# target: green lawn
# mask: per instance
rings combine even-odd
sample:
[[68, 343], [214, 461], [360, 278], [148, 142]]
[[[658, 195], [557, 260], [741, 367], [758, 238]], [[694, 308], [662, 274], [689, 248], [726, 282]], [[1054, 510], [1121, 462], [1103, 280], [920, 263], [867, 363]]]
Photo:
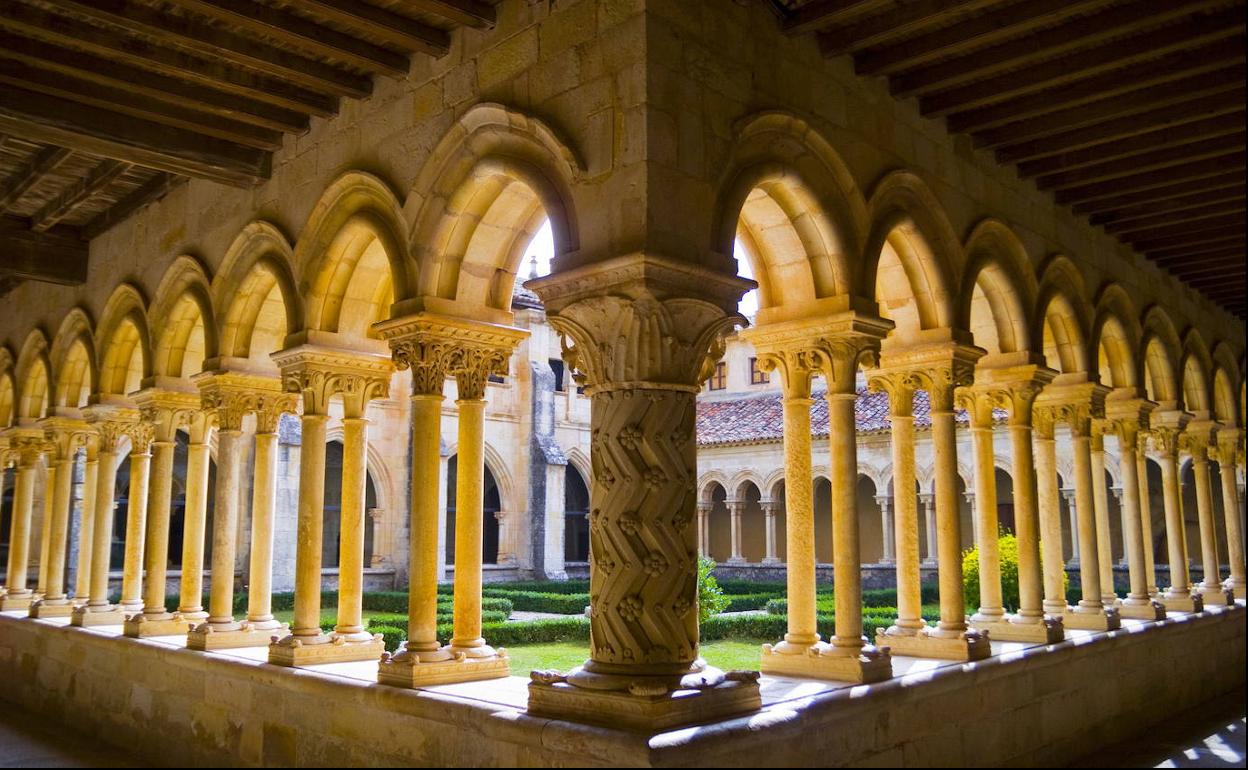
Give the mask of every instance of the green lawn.
[[[522, 676], [528, 671], [538, 669], [556, 669], [566, 671], [584, 662], [588, 656], [588, 646], [579, 642], [565, 642], [548, 644], [516, 646], [507, 648], [513, 674]], [[724, 670], [739, 669], [758, 669], [762, 641], [742, 640], [720, 640], [701, 645], [701, 654], [709, 664]]]

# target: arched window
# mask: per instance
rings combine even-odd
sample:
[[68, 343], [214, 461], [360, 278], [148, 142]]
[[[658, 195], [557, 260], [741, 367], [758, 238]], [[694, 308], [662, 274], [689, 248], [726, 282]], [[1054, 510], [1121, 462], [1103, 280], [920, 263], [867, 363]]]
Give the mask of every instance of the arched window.
[[589, 558], [589, 526], [588, 522], [589, 500], [589, 492], [583, 477], [575, 465], [567, 464], [565, 474], [564, 497], [565, 519], [565, 562], [587, 562]]
[[[174, 569], [181, 569], [184, 538], [186, 501], [188, 450], [189, 441], [186, 433], [179, 431], [175, 436], [174, 457], [172, 474], [168, 566]], [[215, 493], [215, 463], [210, 457], [208, 475], [206, 517], [204, 544], [204, 565], [210, 564], [212, 541], [212, 516]], [[128, 472], [126, 478], [128, 485]]]
[[[340, 559], [343, 447], [341, 441], [333, 440], [326, 444], [326, 465], [323, 516], [322, 569], [334, 569], [340, 567]], [[373, 526], [371, 518], [366, 515], [364, 523], [364, 566], [370, 565], [373, 551]], [[364, 512], [376, 507], [376, 493], [372, 475], [366, 470], [365, 497]]]
[[[495, 477], [487, 464], [483, 470], [484, 475], [483, 492], [483, 541], [482, 564], [497, 564], [499, 545], [499, 525], [497, 514], [501, 510], [499, 490]], [[446, 565], [454, 565], [455, 539], [457, 463], [457, 455], [448, 460], [446, 485], [447, 495], [446, 535]]]

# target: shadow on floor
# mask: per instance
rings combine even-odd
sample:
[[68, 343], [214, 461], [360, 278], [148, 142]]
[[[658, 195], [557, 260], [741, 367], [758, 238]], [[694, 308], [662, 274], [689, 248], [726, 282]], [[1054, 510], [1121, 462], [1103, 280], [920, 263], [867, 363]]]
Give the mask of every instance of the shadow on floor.
[[0, 706], [0, 767], [64, 767], [68, 768], [137, 767], [145, 765], [138, 760], [111, 746], [95, 740], [62, 725], [49, 726], [45, 721], [12, 704], [5, 703]]

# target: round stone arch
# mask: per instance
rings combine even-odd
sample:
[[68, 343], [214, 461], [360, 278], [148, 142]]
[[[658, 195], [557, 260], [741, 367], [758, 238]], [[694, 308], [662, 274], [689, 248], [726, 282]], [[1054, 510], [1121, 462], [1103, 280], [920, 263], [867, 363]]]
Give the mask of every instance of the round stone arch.
[[1167, 408], [1178, 408], [1181, 396], [1180, 387], [1179, 364], [1182, 353], [1182, 345], [1175, 326], [1167, 312], [1160, 305], [1152, 305], [1146, 310], [1142, 319], [1143, 334], [1142, 343], [1145, 390], [1149, 398]]
[[499, 491], [500, 505], [500, 511], [507, 513], [513, 513], [520, 509], [516, 506], [521, 502], [514, 482], [514, 474], [503, 456], [488, 440], [484, 445], [484, 461], [494, 478]]
[[17, 408], [14, 424], [29, 423], [47, 416], [50, 403], [52, 376], [52, 369], [49, 356], [50, 347], [47, 336], [42, 329], [36, 327], [27, 334], [18, 356], [16, 364], [16, 394]]
[[592, 466], [587, 455], [581, 451], [578, 447], [572, 447], [564, 451], [569, 465], [576, 469], [581, 475], [587, 486], [592, 478]]
[[62, 322], [52, 343], [50, 357], [55, 378], [51, 406], [74, 409], [85, 406], [91, 394], [98, 391], [98, 373], [94, 341], [94, 328], [88, 312], [83, 307], [74, 307]]
[[957, 304], [956, 327], [970, 331], [976, 345], [985, 349], [989, 354], [1029, 352], [1033, 350], [1031, 309], [1035, 307], [1038, 290], [1030, 260], [1023, 245], [1011, 228], [1000, 220], [986, 219], [977, 224], [967, 239], [963, 250], [967, 257]]
[[1215, 346], [1212, 355], [1215, 367], [1213, 382], [1213, 409], [1215, 419], [1225, 427], [1236, 428], [1242, 426], [1242, 416], [1236, 395], [1239, 390], [1239, 384], [1241, 375], [1230, 347], [1225, 341], [1219, 341]]
[[402, 313], [403, 300], [416, 299], [423, 308], [458, 316], [509, 322], [512, 291], [525, 249], [545, 220], [550, 219], [554, 244], [553, 273], [578, 266], [580, 238], [573, 190], [584, 174], [584, 165], [571, 146], [543, 121], [499, 104], [487, 103], [471, 107], [443, 136], [420, 171], [403, 208], [412, 224], [408, 240], [418, 282], [413, 296], [400, 295], [396, 315]]
[[822, 307], [834, 310], [828, 300], [853, 293], [853, 257], [860, 252], [869, 219], [864, 198], [845, 163], [831, 145], [803, 120], [786, 112], [772, 111], [751, 115], [738, 123], [735, 140], [724, 161], [713, 210], [710, 253], [716, 267], [737, 272], [732, 258], [739, 239], [759, 283], [759, 323], [778, 322], [809, 313]]
[[218, 357], [218, 332], [213, 303], [210, 276], [205, 266], [196, 258], [190, 255], [180, 255], [167, 269], [158, 287], [150, 313], [153, 328], [155, 332], [153, 372], [158, 377], [187, 378], [202, 371], [204, 360]]
[[1089, 338], [1091, 321], [1090, 304], [1087, 299], [1082, 276], [1074, 262], [1062, 255], [1054, 255], [1047, 260], [1042, 271], [1037, 305], [1033, 320], [1032, 340], [1037, 340], [1049, 366], [1062, 373], [1095, 372], [1087, 342]]
[[396, 298], [409, 296], [415, 283], [412, 277], [415, 267], [408, 255], [405, 225], [402, 208], [396, 195], [378, 176], [358, 171], [349, 171], [332, 182], [315, 205], [294, 246], [294, 263], [297, 267], [301, 292], [305, 299], [307, 329], [358, 338], [370, 336], [372, 323], [389, 318], [390, 306]]
[[1126, 290], [1119, 284], [1112, 283], [1105, 286], [1099, 294], [1096, 304], [1096, 313], [1092, 326], [1090, 346], [1097, 364], [1096, 374], [1104, 383], [1115, 389], [1129, 389], [1136, 392], [1143, 379], [1143, 360], [1139, 354], [1143, 331], [1137, 322], [1138, 314]]
[[765, 476], [760, 489], [764, 490], [767, 499], [777, 504], [783, 505], [785, 499], [784, 495], [785, 473], [784, 468], [782, 467], [774, 470]]
[[272, 366], [269, 354], [285, 347], [285, 337], [304, 328], [304, 314], [302, 298], [296, 287], [292, 270], [294, 252], [287, 239], [277, 227], [265, 221], [254, 221], [244, 227], [231, 244], [212, 286], [212, 296], [218, 324], [219, 354], [224, 357], [250, 359], [263, 365]]
[[1188, 330], [1183, 339], [1183, 350], [1180, 365], [1182, 398], [1185, 410], [1194, 414], [1197, 419], [1210, 419], [1213, 414], [1212, 377], [1213, 373], [1213, 362], [1207, 346], [1198, 330], [1193, 327]]
[[734, 475], [726, 488], [731, 491], [731, 499], [744, 501], [748, 486], [752, 486], [758, 491], [761, 499], [764, 488], [760, 478], [757, 473], [752, 470], [743, 470]]
[[152, 350], [147, 311], [147, 304], [139, 289], [131, 284], [123, 283], [116, 288], [106, 303], [96, 335], [96, 357], [99, 365], [98, 392], [101, 396], [124, 397], [140, 388], [143, 382], [152, 375]]
[[726, 496], [728, 487], [726, 479], [723, 474], [718, 471], [713, 471], [704, 475], [700, 480], [698, 484], [699, 493], [698, 498], [701, 502], [710, 503], [714, 502], [714, 493], [717, 488], [724, 491]]
[[906, 344], [908, 337], [927, 330], [956, 328], [957, 276], [961, 275], [964, 261], [960, 242], [938, 199], [918, 176], [905, 169], [886, 174], [876, 185], [869, 200], [871, 227], [864, 249], [858, 286], [860, 296], [876, 298], [882, 315], [895, 322], [896, 326], [885, 344]]
[[13, 423], [15, 411], [17, 404], [17, 390], [14, 377], [14, 359], [11, 349], [5, 344], [0, 346], [0, 430], [10, 427]]

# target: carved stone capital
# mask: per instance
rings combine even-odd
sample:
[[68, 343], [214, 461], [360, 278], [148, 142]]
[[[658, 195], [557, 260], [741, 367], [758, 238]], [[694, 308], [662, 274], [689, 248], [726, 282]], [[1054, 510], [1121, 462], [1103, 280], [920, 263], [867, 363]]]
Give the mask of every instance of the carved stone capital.
[[1188, 423], [1179, 438], [1179, 446], [1180, 450], [1190, 454], [1196, 462], [1206, 462], [1209, 457], [1210, 450], [1214, 444], [1216, 424], [1207, 420], [1199, 420]]
[[34, 466], [38, 464], [43, 454], [49, 451], [50, 447], [43, 431], [35, 429], [18, 429], [9, 436], [7, 452], [9, 461], [21, 467]]
[[[824, 374], [830, 394], [851, 394], [855, 392], [856, 375], [860, 366], [872, 366], [876, 363], [882, 338], [892, 329], [892, 321], [851, 312], [809, 320], [788, 321], [745, 330], [740, 335], [752, 343], [765, 365], [779, 367], [782, 363], [793, 376], [795, 382], [816, 372]], [[781, 370], [782, 378], [787, 370]]]
[[[1044, 388], [1053, 378], [1055, 373], [1046, 367], [1032, 363], [1019, 364], [1008, 360], [1011, 356], [999, 354], [985, 358], [994, 360], [996, 365], [984, 366], [985, 359], [981, 359], [975, 371], [975, 383], [966, 392], [980, 394], [988, 400], [991, 409], [1005, 411], [1012, 426], [1030, 426], [1032, 422], [1033, 408], [1036, 399]], [[982, 411], [984, 406], [980, 405], [979, 419], [985, 418]], [[972, 422], [977, 416], [972, 412]]]
[[1141, 398], [1127, 397], [1115, 398], [1116, 390], [1105, 402], [1105, 421], [1106, 431], [1116, 436], [1121, 445], [1136, 446], [1141, 435], [1149, 428], [1150, 416], [1157, 406], [1154, 402]]
[[1227, 469], [1232, 468], [1236, 463], [1242, 440], [1242, 431], [1235, 428], [1225, 428], [1218, 431], [1213, 452], [1214, 458], [1220, 466]]
[[141, 420], [154, 426], [156, 442], [171, 442], [175, 440], [177, 429], [188, 426], [196, 413], [201, 409], [201, 399], [198, 390], [190, 389], [147, 388], [134, 394], [134, 400], [139, 406]]
[[99, 451], [115, 452], [122, 437], [129, 435], [130, 426], [139, 421], [139, 413], [137, 409], [105, 405], [92, 404], [84, 410], [85, 419], [98, 436]]
[[564, 360], [581, 375], [588, 394], [610, 389], [669, 389], [697, 393], [723, 351], [721, 338], [746, 320], [735, 311], [738, 300], [755, 282], [713, 271], [697, 265], [644, 254], [635, 254], [593, 264], [525, 283], [542, 298], [551, 325], [573, 344], [564, 346]]
[[868, 376], [868, 389], [873, 392], [883, 392], [889, 396], [890, 414], [893, 418], [913, 417], [913, 399], [915, 391], [921, 388], [921, 384], [916, 376], [910, 372], [882, 372], [876, 371]]
[[292, 393], [286, 393], [264, 392], [259, 398], [255, 408], [256, 424], [256, 433], [261, 434], [272, 434], [277, 432], [282, 414], [287, 413], [296, 413], [298, 409], [298, 397]]
[[150, 453], [151, 446], [155, 439], [155, 426], [151, 423], [145, 422], [140, 420], [130, 424], [126, 432], [131, 441], [131, 455], [142, 455]]
[[1087, 382], [1066, 383], [1055, 381], [1041, 391], [1033, 407], [1033, 420], [1038, 430], [1051, 436], [1055, 424], [1066, 424], [1075, 437], [1092, 437], [1092, 419], [1104, 417], [1105, 412], [1105, 396], [1109, 389], [1097, 383]]
[[389, 357], [318, 345], [306, 344], [274, 353], [272, 357], [282, 371], [282, 387], [286, 392], [299, 394], [302, 398], [304, 414], [327, 415], [329, 401], [335, 396], [342, 397], [345, 417], [362, 417], [369, 400], [388, 397], [393, 364]]
[[974, 380], [975, 362], [984, 355], [983, 349], [950, 341], [890, 349], [882, 355], [880, 374], [903, 373], [908, 375], [914, 388], [928, 393], [931, 412], [951, 412], [954, 407], [956, 389], [971, 386]]
[[43, 429], [45, 440], [45, 449], [48, 453], [50, 463], [66, 462], [72, 460], [78, 449], [86, 447], [93, 433], [91, 428], [84, 420], [62, 417], [49, 417], [38, 422]]
[[1168, 426], [1160, 426], [1150, 429], [1151, 437], [1154, 450], [1163, 457], [1170, 458], [1176, 457], [1179, 450], [1181, 431], [1176, 428]]
[[412, 369], [412, 395], [442, 395], [447, 376], [456, 376], [461, 398], [467, 398], [465, 392], [474, 392], [479, 377], [481, 398], [484, 394], [484, 385], [490, 375], [504, 373], [512, 351], [529, 333], [522, 329], [425, 312], [377, 323], [374, 328], [390, 345], [395, 366], [399, 369]]

